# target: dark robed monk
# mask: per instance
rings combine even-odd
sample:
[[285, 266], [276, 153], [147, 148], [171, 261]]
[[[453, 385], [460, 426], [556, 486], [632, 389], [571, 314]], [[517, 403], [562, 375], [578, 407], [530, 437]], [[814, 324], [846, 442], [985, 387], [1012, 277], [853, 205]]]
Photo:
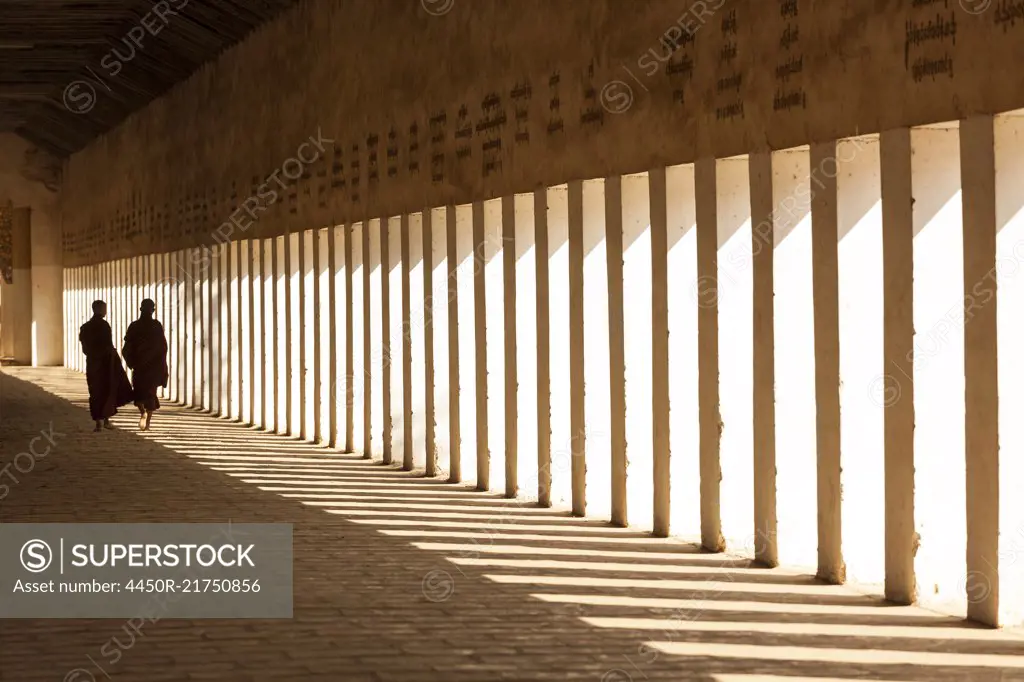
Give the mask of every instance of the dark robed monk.
[[105, 320], [107, 309], [105, 302], [98, 300], [92, 304], [93, 317], [80, 328], [80, 340], [86, 359], [86, 371], [91, 418], [96, 422], [95, 431], [100, 431], [101, 427], [114, 428], [108, 419], [117, 412], [117, 408], [132, 402], [132, 388], [113, 344], [111, 328]]
[[149, 430], [153, 412], [160, 408], [160, 404], [156, 394], [158, 388], [167, 386], [169, 374], [166, 358], [168, 348], [162, 324], [154, 318], [155, 304], [152, 300], [146, 299], [141, 302], [140, 317], [129, 325], [125, 338], [122, 353], [126, 363], [133, 371], [132, 380], [134, 391], [134, 402], [140, 412], [139, 426], [141, 430]]

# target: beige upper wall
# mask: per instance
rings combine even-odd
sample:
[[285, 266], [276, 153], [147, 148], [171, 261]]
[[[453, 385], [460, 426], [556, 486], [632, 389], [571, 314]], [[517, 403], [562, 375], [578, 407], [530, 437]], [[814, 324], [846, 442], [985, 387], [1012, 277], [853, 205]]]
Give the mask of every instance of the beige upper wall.
[[[641, 171], [710, 155], [725, 156], [1024, 107], [1024, 22], [1008, 22], [997, 0], [707, 0], [695, 3], [659, 0], [306, 0], [74, 157], [67, 164], [64, 207], [68, 265], [213, 242], [212, 232], [311, 136], [337, 140], [337, 159], [332, 145], [286, 193], [270, 181], [281, 197], [252, 224], [244, 217], [232, 237], [255, 236], [504, 195], [570, 180]], [[665, 40], [692, 33], [665, 64]], [[312, 159], [316, 148], [307, 145], [301, 154]]]
[[57, 211], [59, 202], [59, 162], [18, 136], [11, 133], [0, 133], [0, 202], [5, 203], [10, 200], [15, 207], [33, 207], [37, 210], [50, 210]]

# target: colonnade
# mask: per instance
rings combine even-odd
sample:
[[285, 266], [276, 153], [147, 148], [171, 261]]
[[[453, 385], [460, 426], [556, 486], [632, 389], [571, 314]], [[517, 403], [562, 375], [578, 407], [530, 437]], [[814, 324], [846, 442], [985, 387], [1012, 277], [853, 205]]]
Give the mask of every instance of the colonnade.
[[475, 486], [670, 535], [698, 539], [707, 550], [744, 552], [764, 563], [809, 566], [825, 581], [876, 584], [891, 601], [934, 603], [988, 624], [1024, 622], [1024, 501], [1014, 493], [1024, 478], [1024, 277], [1019, 274], [1024, 256], [1024, 118], [1005, 115], [664, 168], [628, 176], [577, 181], [520, 195], [182, 251], [145, 255], [65, 270], [66, 365], [85, 369], [76, 334], [95, 298], [107, 299], [115, 338], [121, 339], [142, 298], [152, 298], [169, 337], [171, 378], [164, 397], [258, 427]]

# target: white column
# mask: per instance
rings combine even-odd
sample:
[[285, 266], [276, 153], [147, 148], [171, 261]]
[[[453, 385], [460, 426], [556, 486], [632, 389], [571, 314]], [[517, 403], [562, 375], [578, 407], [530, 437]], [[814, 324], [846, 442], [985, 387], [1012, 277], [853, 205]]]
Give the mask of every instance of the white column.
[[645, 529], [653, 529], [653, 485], [654, 475], [652, 417], [652, 279], [650, 187], [648, 174], [626, 175], [621, 180], [622, 240], [623, 334], [625, 393], [625, 433], [627, 468], [626, 486], [630, 524]]
[[[446, 324], [447, 354], [447, 442], [449, 482], [455, 483], [463, 481], [462, 466], [462, 423], [460, 397], [463, 382], [460, 359], [459, 302], [460, 297], [458, 272], [460, 261], [457, 208], [450, 205], [445, 210], [445, 220], [443, 233], [445, 248], [444, 267], [447, 296], [446, 300], [447, 310]], [[439, 436], [439, 446], [443, 440]]]
[[550, 391], [550, 491], [552, 505], [571, 505], [571, 489], [572, 438], [570, 420], [570, 360], [571, 356], [569, 326], [569, 189], [566, 184], [548, 189], [547, 204], [547, 253]]
[[[966, 578], [964, 582], [968, 617], [993, 626], [1000, 625], [1001, 613], [1011, 611], [1012, 600], [1003, 599], [1000, 553], [1000, 508], [1003, 502], [1000, 489], [1000, 418], [1002, 394], [999, 383], [999, 313], [1003, 308], [1003, 301], [996, 302], [997, 286], [1000, 297], [1013, 291], [1011, 273], [1016, 276], [1021, 264], [1013, 258], [1003, 265], [1003, 281], [999, 281], [998, 261], [1000, 217], [1009, 218], [998, 210], [999, 181], [997, 173], [997, 144], [995, 123], [991, 116], [975, 116], [962, 121], [960, 132], [960, 159], [963, 195], [965, 412], [966, 492]], [[1009, 215], [1019, 211], [1021, 199], [1011, 199]], [[1008, 593], [1021, 590], [1007, 580]], [[1014, 396], [1011, 387], [1005, 397]], [[999, 172], [1007, 167], [1000, 163]]]
[[334, 248], [332, 262], [332, 268], [334, 319], [331, 330], [334, 340], [335, 350], [333, 357], [334, 366], [333, 377], [334, 420], [336, 436], [334, 447], [347, 452], [352, 451], [353, 447], [350, 436], [348, 413], [351, 402], [351, 393], [352, 387], [350, 379], [352, 330], [351, 326], [350, 261], [351, 248], [348, 229], [343, 225], [332, 227]]
[[462, 480], [475, 485], [478, 481], [477, 396], [474, 273], [475, 269], [473, 231], [473, 205], [455, 206], [455, 283], [458, 291], [455, 303], [458, 313], [458, 325], [454, 331], [458, 339], [459, 395], [458, 393], [461, 466]]
[[914, 519], [919, 541], [914, 564], [919, 584], [928, 588], [919, 590], [920, 601], [965, 610], [964, 577], [966, 573], [966, 507], [964, 334], [963, 213], [961, 198], [959, 136], [956, 123], [947, 127], [911, 130], [911, 154], [913, 210], [913, 320], [915, 333], [913, 350], [914, 418]]
[[914, 220], [912, 184], [911, 132], [904, 128], [883, 132], [881, 136], [880, 157], [883, 224], [884, 342], [883, 382], [885, 401], [885, 597], [891, 601], [906, 604], [915, 602], [917, 594], [914, 569], [914, 555], [917, 543], [914, 522], [915, 407], [914, 362]]
[[472, 313], [471, 324], [473, 331], [473, 347], [475, 434], [476, 482], [479, 490], [488, 490], [490, 485], [490, 444], [488, 438], [488, 409], [486, 295], [486, 220], [484, 216], [484, 204], [476, 201], [472, 206]]
[[65, 292], [64, 298], [65, 302], [65, 311], [64, 318], [65, 322], [64, 361], [65, 367], [74, 370], [78, 369], [75, 361], [78, 331], [75, 325], [77, 321], [77, 299], [76, 268], [65, 268], [64, 280]]
[[257, 364], [255, 329], [255, 304], [254, 295], [256, 287], [256, 267], [258, 263], [256, 252], [257, 241], [245, 239], [242, 244], [244, 263], [244, 271], [241, 314], [244, 345], [243, 366], [243, 422], [252, 426], [256, 420], [256, 380]]
[[691, 537], [700, 536], [700, 445], [698, 351], [697, 242], [694, 165], [671, 166], [665, 170], [667, 225], [668, 352], [669, 420], [671, 500], [670, 525], [673, 534]]
[[537, 449], [538, 439], [537, 377], [538, 361], [537, 320], [537, 258], [535, 208], [534, 194], [519, 194], [514, 196], [515, 260], [515, 313], [517, 390], [516, 395], [518, 456], [517, 461], [517, 479], [519, 495], [528, 499], [537, 499], [539, 481]]
[[437, 212], [428, 208], [423, 211], [421, 224], [422, 228], [421, 241], [422, 271], [423, 362], [423, 414], [425, 461], [425, 477], [436, 477], [439, 473], [437, 439], [437, 404], [435, 398], [437, 348], [435, 348], [434, 337], [436, 324], [434, 298], [435, 287], [434, 278], [434, 256], [433, 225], [437, 217]]
[[231, 253], [234, 247], [229, 241], [218, 246], [214, 257], [217, 262], [216, 272], [218, 280], [219, 297], [217, 322], [219, 335], [221, 342], [218, 350], [220, 358], [218, 382], [218, 416], [230, 419], [230, 399], [232, 383], [231, 379], [233, 347], [237, 342], [231, 326], [231, 310], [235, 307], [232, 303], [231, 274]]
[[504, 398], [504, 492], [506, 498], [516, 498], [518, 493], [518, 424], [519, 420], [517, 399], [518, 383], [518, 360], [516, 322], [516, 235], [515, 196], [507, 196], [502, 199], [502, 284], [504, 294], [502, 304], [502, 330], [505, 355], [502, 359]]
[[234, 403], [233, 418], [244, 423], [248, 421], [248, 398], [250, 387], [249, 361], [250, 343], [248, 323], [249, 291], [248, 283], [250, 260], [247, 240], [241, 240], [232, 243], [235, 262], [234, 278], [235, 282], [232, 301], [233, 316], [232, 321], [232, 333], [236, 341], [236, 361], [233, 367], [233, 386], [232, 399]]
[[[753, 247], [755, 260], [772, 250], [771, 277], [774, 294], [774, 319], [764, 321], [773, 332], [774, 425], [775, 511], [777, 515], [778, 560], [785, 564], [821, 568], [818, 576], [834, 580], [841, 577], [832, 560], [818, 563], [819, 548], [833, 540], [839, 548], [839, 466], [838, 452], [829, 449], [827, 459], [819, 456], [816, 422], [819, 408], [816, 393], [815, 282], [814, 267], [823, 275], [826, 268], [832, 273], [830, 281], [835, 292], [836, 251], [834, 235], [826, 258], [813, 258], [811, 205], [812, 173], [820, 175], [822, 181], [831, 180], [838, 172], [834, 155], [816, 160], [812, 169], [810, 149], [780, 151], [771, 155], [771, 208], [773, 220], [770, 231], [760, 229], [761, 219], [754, 221]], [[835, 294], [826, 299], [825, 277], [817, 279], [822, 314], [828, 299], [835, 312]], [[823, 393], [820, 407], [833, 406], [839, 389], [834, 371], [829, 403]], [[758, 525], [756, 541], [760, 547], [762, 533], [771, 538], [771, 526]], [[833, 363], [837, 354], [833, 349], [820, 360]], [[770, 397], [770, 385], [756, 388]], [[818, 488], [817, 500], [806, 492]], [[826, 473], [828, 485], [817, 487]], [[830, 234], [835, 235], [835, 219], [831, 220]], [[818, 527], [829, 531], [819, 538]]]
[[184, 274], [180, 268], [180, 252], [175, 251], [168, 255], [169, 270], [168, 291], [168, 318], [169, 367], [170, 377], [168, 391], [168, 398], [173, 402], [180, 401], [179, 379], [181, 367], [180, 350], [180, 336], [183, 332], [183, 326], [181, 322], [181, 315], [182, 305], [180, 296], [181, 282]]
[[321, 347], [326, 346], [326, 384], [329, 388], [326, 399], [327, 407], [326, 438], [328, 446], [332, 448], [344, 449], [344, 418], [340, 406], [344, 403], [345, 385], [343, 375], [346, 333], [342, 331], [345, 323], [344, 312], [344, 287], [341, 275], [344, 267], [344, 232], [342, 226], [331, 226], [326, 231], [326, 252], [321, 245], [321, 254], [326, 253], [326, 284], [321, 283], [321, 293], [327, 286], [327, 315], [321, 314], [321, 319], [326, 325], [326, 335]]
[[288, 238], [286, 234], [273, 239], [272, 264], [274, 284], [274, 303], [272, 311], [274, 323], [274, 341], [276, 350], [275, 369], [273, 380], [273, 391], [275, 398], [275, 434], [288, 434], [290, 370], [290, 346], [288, 340], [289, 319], [288, 286]]
[[266, 238], [261, 240], [262, 262], [262, 289], [260, 313], [260, 325], [263, 355], [262, 387], [263, 391], [261, 424], [263, 429], [269, 432], [277, 431], [277, 418], [279, 399], [277, 392], [278, 354], [276, 331], [275, 256], [275, 238]]
[[538, 505], [542, 507], [550, 507], [552, 503], [551, 490], [551, 386], [550, 281], [550, 255], [548, 222], [552, 189], [543, 188], [535, 191], [533, 197], [534, 238], [536, 257], [536, 291], [535, 300], [537, 312], [536, 323], [537, 375], [537, 459], [538, 481], [537, 485]]
[[367, 417], [369, 406], [366, 400], [368, 390], [366, 358], [368, 354], [366, 339], [370, 331], [366, 322], [368, 307], [366, 301], [367, 292], [368, 270], [364, 265], [364, 255], [368, 255], [368, 238], [364, 231], [365, 223], [359, 222], [350, 226], [349, 246], [351, 257], [352, 349], [351, 357], [352, 412], [352, 450], [362, 454], [364, 458], [370, 458], [368, 423]]
[[623, 239], [622, 176], [614, 176], [607, 179], [605, 187], [605, 243], [608, 286], [607, 290], [608, 312], [609, 417], [608, 422], [610, 457], [610, 517], [613, 525], [624, 526], [629, 522], [629, 497], [627, 487], [625, 353], [625, 304], [623, 278]]
[[395, 216], [387, 219], [387, 251], [388, 259], [384, 271], [387, 281], [387, 304], [386, 309], [388, 313], [387, 336], [387, 350], [385, 361], [390, 370], [388, 374], [389, 386], [389, 398], [387, 405], [389, 413], [391, 452], [392, 461], [404, 464], [405, 442], [404, 391], [404, 341], [405, 335], [403, 327], [403, 256], [402, 245], [403, 217]]
[[63, 351], [61, 289], [63, 252], [62, 248], [60, 215], [55, 206], [39, 205], [33, 207], [30, 218], [31, 222], [29, 233], [31, 257], [31, 322], [32, 344], [31, 359], [33, 367], [60, 365]]
[[300, 237], [300, 266], [301, 270], [299, 292], [301, 304], [300, 309], [300, 331], [302, 351], [302, 369], [301, 392], [302, 399], [301, 420], [301, 436], [303, 440], [314, 441], [316, 429], [316, 412], [318, 408], [316, 385], [316, 377], [318, 366], [315, 341], [317, 309], [315, 303], [316, 265], [314, 249], [315, 235], [314, 230], [305, 230]]
[[331, 372], [331, 362], [334, 332], [330, 324], [333, 317], [334, 304], [333, 291], [330, 285], [333, 278], [330, 268], [329, 255], [329, 238], [333, 231], [333, 227], [314, 231], [315, 274], [314, 303], [315, 316], [314, 345], [316, 372], [314, 390], [316, 415], [314, 439], [318, 444], [328, 445], [332, 442], [331, 419], [331, 409], [332, 403], [330, 396], [334, 389], [333, 376]]
[[215, 245], [209, 252], [210, 309], [211, 317], [210, 334], [211, 338], [210, 371], [206, 379], [211, 387], [211, 411], [218, 416], [222, 416], [223, 385], [221, 381], [221, 373], [223, 369], [223, 354], [225, 346], [225, 341], [223, 333], [222, 312], [224, 297], [223, 278], [221, 272], [221, 245]]
[[304, 426], [303, 412], [304, 384], [303, 366], [304, 356], [304, 335], [302, 324], [304, 302], [302, 295], [303, 283], [302, 260], [303, 241], [301, 233], [289, 233], [287, 242], [288, 322], [289, 372], [288, 394], [289, 398], [288, 413], [288, 435], [297, 438], [303, 436]]
[[[885, 449], [884, 413], [886, 399], [884, 373], [884, 342], [883, 243], [879, 138], [875, 136], [842, 140], [836, 144], [835, 157], [838, 163], [836, 182], [836, 200], [838, 255], [839, 344], [840, 457], [842, 472], [842, 554], [848, 580], [864, 583], [882, 583], [885, 576], [884, 544], [885, 530], [884, 504], [879, 500], [885, 469], [884, 455]], [[817, 197], [828, 189], [827, 178], [812, 171], [812, 187]], [[817, 225], [822, 207], [816, 204], [811, 215]]]
[[[450, 291], [455, 291], [450, 275], [451, 264], [448, 259], [449, 228], [454, 222], [454, 214], [450, 208], [435, 208], [430, 211], [430, 230], [431, 286], [427, 293], [429, 305], [430, 330], [432, 334], [433, 381], [428, 383], [428, 390], [432, 390], [432, 397], [434, 417], [434, 446], [437, 475], [446, 476], [452, 473], [452, 449], [459, 446], [452, 441], [452, 416], [450, 409], [453, 399], [457, 400], [457, 395], [450, 390], [459, 383], [450, 381], [453, 370], [457, 373], [457, 362], [454, 368], [450, 365], [450, 319], [453, 312]], [[457, 425], [457, 417], [453, 420]]]
[[506, 456], [505, 423], [506, 419], [505, 388], [505, 346], [504, 331], [505, 309], [503, 219], [503, 199], [494, 199], [483, 203], [482, 243], [478, 263], [478, 277], [482, 276], [484, 284], [484, 293], [482, 310], [486, 344], [483, 350], [484, 370], [485, 406], [489, 477], [487, 488], [493, 491], [506, 492]]
[[368, 287], [368, 299], [369, 361], [365, 366], [370, 388], [368, 409], [370, 414], [370, 455], [390, 463], [390, 429], [385, 430], [390, 421], [390, 412], [387, 406], [390, 388], [385, 392], [385, 376], [390, 371], [384, 359], [384, 327], [390, 320], [384, 316], [385, 309], [384, 294], [386, 266], [382, 266], [382, 249], [387, 250], [386, 241], [382, 241], [382, 234], [386, 232], [388, 226], [379, 219], [370, 219], [365, 238], [368, 237], [367, 270], [370, 277]]
[[570, 437], [569, 446], [571, 485], [571, 507], [574, 516], [586, 516], [587, 493], [586, 484], [587, 458], [585, 396], [584, 291], [583, 182], [569, 182], [568, 210], [569, 312], [568, 318], [570, 355], [569, 372], [569, 421]]
[[[969, 449], [968, 472], [968, 574], [973, 579], [968, 583], [969, 617], [992, 624], [992, 607], [997, 604], [999, 624], [1010, 627], [1024, 624], [1024, 497], [1020, 493], [1020, 481], [1024, 480], [1024, 420], [1020, 419], [1024, 409], [1024, 355], [1020, 352], [1024, 345], [1024, 206], [1024, 193], [1021, 189], [1024, 176], [1024, 118], [1019, 111], [1009, 115], [996, 117], [993, 125], [995, 224], [995, 276], [999, 300], [993, 300], [992, 274], [970, 277], [965, 314], [969, 325], [978, 324], [979, 345], [985, 344], [984, 321], [995, 305], [998, 370], [997, 388], [998, 450], [994, 453], [990, 444], [971, 440]], [[982, 135], [972, 129], [980, 123], [970, 120], [964, 125], [963, 154], [983, 156]], [[965, 163], [964, 174], [965, 208], [968, 192], [984, 171], [970, 172]], [[992, 403], [973, 400], [968, 405], [982, 413], [973, 419], [983, 419]], [[971, 378], [979, 383], [978, 393], [985, 391], [985, 381], [992, 376], [972, 367], [979, 375]], [[978, 219], [970, 219], [965, 212], [966, 230], [979, 230]], [[993, 540], [998, 542], [997, 558], [993, 560]], [[976, 187], [971, 195], [981, 194]]]
[[817, 577], [830, 583], [842, 583], [846, 580], [842, 554], [842, 522], [841, 379], [840, 336], [838, 175], [840, 171], [836, 142], [812, 144], [810, 155], [810, 203], [811, 217], [812, 305], [815, 363], [814, 387], [817, 478]]
[[426, 467], [426, 434], [427, 428], [425, 368], [425, 349], [428, 330], [423, 308], [425, 268], [423, 254], [423, 212], [408, 215], [403, 236], [403, 314], [405, 318], [404, 350], [410, 354], [403, 370], [409, 374], [405, 378], [406, 406], [406, 466], [417, 470]]
[[203, 408], [212, 412], [216, 411], [215, 401], [216, 397], [214, 390], [216, 384], [212, 380], [214, 364], [213, 358], [215, 350], [213, 328], [217, 321], [217, 317], [214, 313], [212, 291], [213, 283], [212, 258], [213, 254], [209, 248], [202, 246], [202, 270], [203, 336], [203, 354], [201, 376], [203, 388]]
[[354, 254], [356, 249], [354, 244], [352, 225], [348, 224], [343, 227], [344, 268], [343, 279], [345, 289], [344, 306], [345, 332], [345, 360], [343, 369], [345, 386], [343, 406], [343, 419], [338, 420], [344, 431], [346, 452], [357, 452], [357, 445], [354, 436], [354, 415], [353, 411], [355, 390], [354, 381], [354, 332], [355, 326], [354, 313]]
[[655, 536], [666, 537], [670, 534], [671, 504], [671, 471], [669, 353], [668, 224], [667, 171], [661, 167], [648, 172], [649, 192], [650, 237], [651, 334], [650, 391], [653, 475], [652, 514], [652, 531]]
[[719, 160], [716, 167], [718, 252], [717, 273], [719, 391], [722, 427], [720, 443], [722, 532], [729, 548], [752, 555], [753, 483], [753, 416], [752, 412], [753, 394], [753, 315], [752, 242], [748, 160], [744, 157]]
[[71, 334], [70, 335], [69, 298], [70, 285], [69, 276], [69, 269], [64, 268], [62, 271], [62, 296], [61, 296], [63, 316], [63, 327], [62, 332], [63, 346], [62, 363], [64, 367], [69, 367], [69, 349]]
[[[195, 251], [187, 248], [183, 253], [186, 275], [184, 283], [185, 295], [185, 309], [184, 318], [186, 330], [186, 336], [182, 353], [185, 366], [185, 377], [184, 392], [182, 401], [184, 405], [191, 407], [196, 405], [196, 371], [195, 373], [198, 330], [196, 314], [197, 282], [196, 278]], [[134, 299], [133, 292], [133, 267], [129, 261], [128, 280], [128, 293], [129, 309], [133, 309]]]
[[266, 351], [265, 332], [263, 324], [264, 291], [263, 270], [263, 241], [258, 239], [253, 239], [248, 242], [250, 251], [249, 256], [249, 305], [250, 369], [249, 373], [250, 383], [249, 403], [250, 407], [250, 423], [260, 428], [265, 428], [264, 397], [264, 379], [266, 364]]
[[[244, 343], [241, 325], [242, 313], [242, 247], [240, 241], [230, 242], [228, 247], [229, 269], [229, 309], [228, 314], [229, 336], [231, 340], [229, 351], [230, 364], [228, 379], [228, 416], [233, 421], [239, 421], [242, 416], [241, 407]], [[293, 323], [289, 328], [294, 329]]]
[[111, 325], [115, 344], [120, 352], [127, 326], [137, 317], [137, 313], [134, 309], [133, 283], [134, 271], [133, 259], [127, 258], [120, 260], [119, 287], [114, 296], [114, 300], [108, 300], [108, 321]]
[[719, 375], [719, 330], [718, 255], [719, 239], [717, 186], [718, 182], [717, 161], [712, 158], [698, 160], [695, 166], [695, 208], [697, 227], [696, 245], [697, 251], [698, 350], [699, 440], [701, 542], [704, 550], [718, 552], [724, 549], [721, 520], [721, 417]]
[[[581, 182], [581, 227], [582, 291], [578, 293], [582, 309], [582, 341], [584, 397], [584, 434], [580, 444], [585, 446], [585, 478], [586, 512], [588, 516], [611, 517], [612, 466], [610, 424], [610, 347], [608, 253], [606, 247], [605, 180], [599, 179]], [[527, 324], [534, 339], [531, 344], [532, 380], [526, 398], [532, 402], [523, 419], [532, 423], [531, 444], [536, 440], [536, 327], [535, 266], [531, 263], [528, 296], [521, 298], [533, 317]]]

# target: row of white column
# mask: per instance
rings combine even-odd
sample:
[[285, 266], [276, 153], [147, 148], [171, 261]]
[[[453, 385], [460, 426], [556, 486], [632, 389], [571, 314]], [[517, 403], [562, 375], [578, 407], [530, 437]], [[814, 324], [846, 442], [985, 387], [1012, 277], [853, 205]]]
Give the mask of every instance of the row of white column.
[[[95, 298], [107, 299], [118, 340], [142, 298], [152, 298], [169, 334], [171, 377], [167, 398], [267, 429], [494, 490], [673, 535], [693, 536], [709, 549], [746, 552], [763, 562], [811, 566], [825, 581], [875, 583], [895, 602], [925, 601], [991, 624], [1024, 621], [1024, 505], [1011, 487], [1024, 479], [1024, 361], [1024, 277], [1017, 275], [1024, 258], [1024, 118], [1007, 116], [922, 128], [564, 185], [528, 194], [281, 236], [109, 262], [65, 271], [68, 338], [72, 340]], [[84, 367], [78, 344], [68, 343], [67, 365]]]

